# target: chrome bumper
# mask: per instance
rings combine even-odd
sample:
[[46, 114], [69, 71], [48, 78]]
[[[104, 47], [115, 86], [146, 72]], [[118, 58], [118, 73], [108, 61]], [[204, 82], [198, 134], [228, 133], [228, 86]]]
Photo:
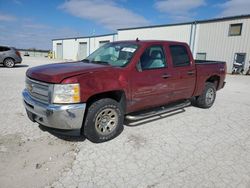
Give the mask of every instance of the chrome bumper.
[[30, 96], [26, 88], [22, 93], [23, 97], [24, 106], [25, 106], [27, 113], [28, 116], [31, 121], [36, 122], [47, 127], [58, 129], [66, 130], [70, 130], [81, 129], [86, 105], [85, 103], [79, 104], [62, 105], [52, 104], [45, 104], [35, 100]]

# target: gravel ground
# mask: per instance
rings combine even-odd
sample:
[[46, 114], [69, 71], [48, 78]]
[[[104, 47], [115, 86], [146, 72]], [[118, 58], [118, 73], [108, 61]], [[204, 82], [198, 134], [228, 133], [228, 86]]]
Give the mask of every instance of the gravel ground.
[[244, 76], [227, 76], [227, 84], [225, 88], [217, 93], [217, 98], [213, 107], [205, 110], [193, 107], [189, 107], [184, 110], [175, 113], [157, 117], [145, 121], [127, 125], [121, 135], [115, 139], [101, 144], [93, 144], [87, 140], [83, 141], [72, 140], [67, 142], [39, 129], [37, 124], [29, 121], [25, 113], [21, 98], [21, 92], [24, 86], [25, 72], [27, 68], [40, 64], [58, 61], [39, 58], [25, 58], [22, 66], [12, 69], [0, 68], [1, 91], [0, 126], [0, 187], [91, 187], [95, 188], [130, 187], [143, 187], [147, 188], [160, 187], [250, 187], [250, 77]]
[[68, 142], [55, 137], [46, 132], [41, 131], [36, 123], [32, 123], [27, 117], [22, 101], [21, 93], [24, 87], [25, 73], [27, 68], [41, 64], [56, 62], [56, 60], [49, 60], [46, 58], [24, 58], [23, 63], [11, 69], [0, 67], [0, 73], [1, 91], [0, 99], [1, 103], [0, 114], [0, 187], [3, 188], [18, 187], [16, 188], [24, 187], [28, 188], [43, 187], [56, 181], [65, 170], [69, 170], [74, 160], [77, 153], [76, 148], [76, 142]]

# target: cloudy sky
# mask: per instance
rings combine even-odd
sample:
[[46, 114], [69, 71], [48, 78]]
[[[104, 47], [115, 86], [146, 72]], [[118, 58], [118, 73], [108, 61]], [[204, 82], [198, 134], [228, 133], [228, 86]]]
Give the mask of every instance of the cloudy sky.
[[7, 45], [14, 46], [18, 48], [26, 48], [51, 49], [52, 39], [57, 38], [96, 35], [116, 32], [116, 29], [122, 28], [153, 25], [175, 23], [213, 18], [246, 14], [250, 14], [250, 0], [45, 0], [41, 1], [31, 0], [0, 0], [0, 45]]

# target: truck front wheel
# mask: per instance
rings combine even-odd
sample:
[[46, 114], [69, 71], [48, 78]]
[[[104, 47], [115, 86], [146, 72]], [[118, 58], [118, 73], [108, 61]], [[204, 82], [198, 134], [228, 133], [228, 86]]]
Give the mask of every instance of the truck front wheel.
[[206, 82], [208, 83], [205, 83], [205, 87], [202, 94], [196, 98], [195, 103], [195, 105], [201, 108], [210, 108], [213, 104], [215, 100], [216, 96], [216, 89], [214, 84], [210, 82]]
[[86, 137], [86, 138], [95, 143], [98, 143], [107, 141], [112, 139], [119, 135], [122, 131], [123, 129], [124, 113], [120, 104], [116, 101], [112, 99], [106, 98], [95, 101], [95, 102], [88, 107], [83, 129], [83, 133]]

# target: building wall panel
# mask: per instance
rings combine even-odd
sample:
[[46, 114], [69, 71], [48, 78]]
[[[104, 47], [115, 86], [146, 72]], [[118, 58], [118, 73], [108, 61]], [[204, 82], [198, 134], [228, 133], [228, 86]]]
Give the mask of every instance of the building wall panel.
[[[238, 20], [218, 21], [220, 22], [203, 23], [199, 24], [199, 29], [198, 33], [200, 34], [196, 38], [197, 42], [196, 43], [196, 47], [195, 56], [197, 52], [207, 53], [207, 59], [212, 60], [219, 60], [226, 61], [228, 68], [228, 72], [231, 72], [234, 60], [235, 53], [246, 53], [245, 69], [248, 68], [250, 59], [250, 19], [236, 19]], [[234, 24], [236, 23], [243, 23], [241, 35], [239, 36], [229, 36], [229, 30], [230, 24]]]
[[190, 40], [191, 29], [191, 25], [189, 24], [185, 25], [167, 26], [158, 27], [146, 28], [135, 29], [125, 30], [118, 30], [118, 40], [136, 40], [136, 38], [140, 39], [141, 40], [173, 40], [178, 41], [185, 42], [189, 44]]
[[63, 59], [70, 60], [76, 60], [77, 58], [78, 45], [77, 44], [76, 39], [65, 39], [67, 40], [63, 40]]
[[100, 41], [107, 41], [111, 42], [115, 41], [116, 38], [115, 35], [107, 35], [109, 36], [91, 37], [90, 40], [90, 53], [94, 52], [95, 50], [99, 48]]

